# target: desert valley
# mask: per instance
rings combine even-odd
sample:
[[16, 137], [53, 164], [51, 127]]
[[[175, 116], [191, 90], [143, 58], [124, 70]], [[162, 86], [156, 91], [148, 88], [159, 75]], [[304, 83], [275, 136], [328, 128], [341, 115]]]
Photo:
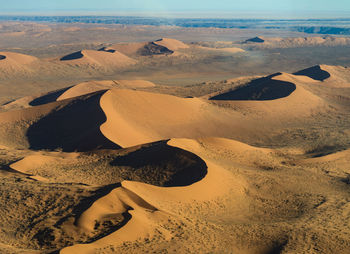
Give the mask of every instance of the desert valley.
[[350, 253], [350, 68], [350, 37], [336, 35], [310, 35], [303, 32], [260, 29], [171, 27], [144, 25], [65, 24], [28, 21], [0, 21], [0, 253], [236, 253], [249, 254], [298, 253]]

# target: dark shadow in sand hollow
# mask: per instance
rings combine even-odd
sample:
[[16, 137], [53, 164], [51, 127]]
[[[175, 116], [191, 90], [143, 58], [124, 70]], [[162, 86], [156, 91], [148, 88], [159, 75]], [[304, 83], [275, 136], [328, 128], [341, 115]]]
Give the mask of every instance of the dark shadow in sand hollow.
[[60, 59], [61, 61], [65, 61], [78, 59], [83, 58], [84, 55], [83, 55], [81, 51], [77, 51], [79, 52], [75, 52], [71, 54], [64, 56], [61, 58]]
[[61, 149], [68, 152], [75, 151], [88, 151], [96, 149], [116, 149], [120, 147], [103, 136], [100, 130], [100, 126], [106, 121], [106, 117], [99, 104], [100, 98], [105, 91], [100, 92], [77, 98], [64, 105], [37, 121], [29, 127], [26, 134], [30, 145], [30, 149], [37, 150], [48, 149], [50, 150]]
[[314, 66], [309, 68], [293, 73], [295, 75], [301, 75], [309, 77], [315, 80], [322, 81], [323, 81], [331, 77], [330, 73], [329, 73], [326, 71], [322, 70], [320, 66]]
[[294, 92], [296, 88], [295, 84], [289, 82], [271, 79], [274, 77], [280, 75], [280, 73], [276, 73], [267, 77], [256, 79], [252, 81], [248, 84], [228, 92], [211, 97], [210, 100], [254, 100], [258, 101], [269, 100], [273, 100], [283, 98], [288, 96]]
[[244, 42], [247, 43], [251, 43], [249, 42], [256, 43], [263, 43], [266, 41], [258, 37], [255, 37], [253, 38], [248, 39]]
[[139, 149], [124, 156], [118, 157], [110, 163], [112, 166], [125, 167], [129, 167], [128, 172], [131, 172], [130, 176], [132, 180], [141, 181], [149, 184], [168, 187], [171, 186], [187, 186], [203, 179], [207, 173], [207, 165], [201, 158], [194, 154], [185, 150], [167, 145], [165, 140], [144, 146]]
[[33, 106], [37, 106], [45, 104], [56, 101], [62, 94], [71, 88], [72, 87], [68, 87], [66, 88], [60, 89], [49, 93], [45, 95], [39, 97], [35, 99], [30, 102], [29, 101], [29, 105]]
[[2, 55], [0, 55], [0, 60], [2, 60], [6, 59], [6, 56]]
[[101, 51], [110, 53], [114, 53], [117, 51], [113, 49], [108, 49], [105, 47], [102, 48], [97, 51]]

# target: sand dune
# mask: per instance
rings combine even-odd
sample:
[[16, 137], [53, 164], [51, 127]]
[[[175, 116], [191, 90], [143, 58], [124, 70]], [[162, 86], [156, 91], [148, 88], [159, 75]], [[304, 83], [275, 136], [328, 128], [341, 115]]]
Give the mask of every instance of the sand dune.
[[311, 78], [317, 81], [322, 81], [322, 85], [325, 86], [339, 88], [343, 88], [350, 87], [349, 70], [348, 68], [340, 66], [318, 65], [297, 72], [293, 74], [298, 75], [303, 75]]
[[[105, 115], [98, 105], [102, 93], [97, 93], [84, 96], [79, 98], [46, 104], [39, 106], [21, 110], [2, 113], [0, 119], [2, 128], [0, 142], [10, 147], [26, 147], [34, 149], [63, 149], [64, 151], [85, 150], [90, 150], [94, 148], [114, 148], [118, 147], [103, 136], [99, 131], [99, 127], [105, 120]], [[62, 121], [63, 116], [68, 121]]]
[[[182, 205], [187, 203], [191, 204], [193, 198], [205, 202], [223, 194], [229, 190], [229, 183], [232, 179], [225, 170], [209, 162], [208, 165], [208, 174], [205, 179], [189, 187], [166, 188], [162, 188], [140, 183], [128, 181], [121, 182], [121, 187], [114, 188], [110, 193], [98, 200], [87, 210], [81, 215], [77, 222], [77, 227], [87, 232], [93, 232], [96, 222], [100, 221], [112, 214], [121, 214], [127, 212], [130, 214], [130, 218], [122, 229], [112, 233], [109, 235], [90, 244], [80, 244], [65, 248], [60, 253], [74, 253], [78, 252], [93, 253], [99, 248], [111, 244], [120, 244], [125, 241], [130, 241], [145, 237], [151, 237], [155, 235], [160, 225], [165, 224], [169, 221], [174, 210], [171, 212], [172, 207], [170, 203], [175, 203], [181, 201]], [[168, 144], [174, 147], [180, 148], [185, 147], [192, 143], [197, 143], [193, 140], [171, 140]], [[173, 236], [169, 230], [164, 229], [157, 232], [169, 239]], [[217, 180], [221, 182], [221, 187], [213, 189], [210, 187], [216, 184]], [[151, 200], [151, 203], [145, 200]], [[164, 202], [166, 198], [168, 201]]]
[[[134, 83], [130, 81], [109, 81], [84, 83], [42, 96], [29, 103], [33, 105], [43, 105], [19, 111], [2, 113], [2, 145], [9, 146], [28, 146], [34, 149], [54, 149], [61, 148], [66, 151], [91, 149], [92, 147], [99, 148], [107, 148], [115, 146], [128, 147], [150, 142], [176, 137], [197, 138], [203, 136], [216, 136], [229, 138], [240, 137], [242, 141], [251, 136], [250, 132], [264, 132], [254, 127], [254, 121], [260, 121], [261, 115], [272, 120], [271, 125], [275, 125], [276, 117], [298, 120], [315, 112], [325, 112], [328, 106], [327, 102], [304, 87], [306, 85], [313, 85], [316, 81], [305, 76], [280, 73], [263, 78], [257, 79], [234, 90], [209, 96], [209, 100], [197, 98], [181, 98], [167, 95], [124, 89], [120, 89], [120, 84], [126, 86]], [[90, 134], [98, 139], [81, 142]], [[5, 128], [10, 128], [14, 133], [11, 138]], [[140, 81], [136, 85], [147, 86], [151, 84]], [[230, 110], [220, 106], [224, 102], [228, 103]], [[15, 128], [10, 126], [15, 122], [22, 122]], [[62, 117], [71, 120], [64, 122], [59, 122]], [[93, 119], [89, 119], [89, 115], [95, 115]], [[293, 106], [293, 111], [288, 110]]]
[[118, 51], [112, 52], [99, 51], [89, 50], [82, 50], [62, 57], [60, 60], [63, 63], [74, 65], [83, 65], [98, 66], [106, 68], [121, 68], [136, 64], [136, 60], [130, 58], [121, 53], [117, 52]]
[[12, 75], [31, 72], [31, 64], [39, 60], [35, 57], [18, 53], [10, 52], [0, 52], [0, 72], [3, 76], [2, 77], [10, 75]]
[[10, 52], [0, 52], [1, 57], [0, 65], [1, 66], [14, 64], [12, 65], [26, 65], [31, 63], [37, 60], [37, 58], [32, 56], [22, 54], [18, 53]]
[[[74, 229], [89, 234], [100, 231], [99, 227], [105, 220], [119, 222], [117, 230], [88, 244], [76, 244], [62, 249], [60, 253], [94, 253], [100, 249], [110, 245], [117, 246], [126, 241], [140, 241], [145, 238], [150, 239], [156, 243], [160, 241], [155, 239], [160, 238], [167, 242], [176, 237], [180, 229], [174, 231], [171, 225], [179, 220], [189, 233], [205, 239], [207, 234], [215, 234], [215, 229], [211, 230], [201, 223], [198, 217], [202, 211], [211, 208], [204, 208], [206, 204], [212, 207], [212, 212], [221, 219], [225, 219], [225, 212], [230, 209], [230, 218], [240, 225], [253, 221], [258, 224], [259, 229], [274, 238], [272, 231], [277, 229], [266, 225], [266, 221], [273, 221], [283, 228], [283, 222], [279, 223], [277, 218], [282, 214], [295, 224], [304, 216], [309, 219], [313, 213], [313, 205], [317, 203], [317, 189], [321, 185], [315, 181], [310, 179], [308, 186], [299, 186], [299, 190], [295, 190], [295, 181], [300, 180], [311, 172], [299, 172], [302, 176], [288, 175], [288, 180], [275, 176], [266, 177], [259, 187], [254, 185], [260, 181], [249, 179], [253, 175], [260, 179], [267, 172], [260, 171], [265, 167], [260, 167], [258, 163], [267, 163], [274, 175], [279, 174], [272, 168], [281, 167], [284, 156], [270, 149], [261, 149], [249, 146], [233, 140], [210, 138], [198, 139], [200, 140], [182, 139], [173, 139], [168, 142], [169, 145], [195, 153], [203, 159], [208, 167], [208, 173], [203, 180], [186, 187], [165, 188], [132, 181], [124, 181], [110, 192], [97, 200], [77, 218]], [[234, 251], [246, 253], [257, 253], [262, 250], [271, 251], [276, 248], [272, 240], [257, 243], [249, 247], [238, 244], [241, 235], [230, 238], [235, 246], [229, 247]], [[223, 203], [228, 206], [221, 208], [213, 202], [219, 197], [224, 197], [233, 200], [232, 204]], [[302, 198], [291, 197], [301, 191], [308, 189], [311, 196]], [[143, 247], [131, 245], [119, 251], [127, 252], [138, 251]], [[304, 208], [302, 215], [295, 213], [295, 208], [302, 203]], [[279, 193], [289, 193], [290, 198], [287, 205]], [[256, 215], [261, 217], [260, 210], [267, 211], [264, 215], [264, 223], [257, 221]], [[248, 233], [255, 232], [241, 226], [234, 230], [243, 230]], [[299, 230], [290, 230], [291, 237], [297, 236]], [[301, 244], [302, 240], [293, 239], [293, 243]], [[258, 201], [263, 196], [269, 200]], [[317, 213], [318, 218], [323, 218], [322, 213]], [[240, 164], [234, 161], [240, 157]], [[326, 186], [322, 191], [326, 191], [330, 187]], [[264, 156], [270, 156], [266, 161]], [[220, 166], [213, 162], [220, 162]], [[245, 169], [244, 164], [250, 166]], [[277, 184], [277, 179], [282, 182]], [[235, 170], [238, 166], [241, 170]], [[199, 246], [195, 248], [202, 250]], [[231, 204], [235, 209], [230, 208]], [[284, 248], [288, 248], [286, 243]], [[292, 245], [291, 249], [296, 246]]]
[[175, 51], [179, 49], [186, 49], [190, 47], [181, 41], [169, 38], [161, 38], [163, 39], [156, 40], [154, 43], [161, 46], [168, 48], [170, 50]]

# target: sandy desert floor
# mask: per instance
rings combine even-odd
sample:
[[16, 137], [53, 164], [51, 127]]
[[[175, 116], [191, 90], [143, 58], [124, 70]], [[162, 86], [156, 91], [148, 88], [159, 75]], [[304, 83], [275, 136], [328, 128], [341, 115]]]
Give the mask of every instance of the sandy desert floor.
[[[340, 66], [320, 64], [287, 72], [253, 73], [248, 71], [240, 77], [214, 68], [215, 80], [197, 77], [209, 69], [203, 62], [219, 58], [248, 59], [266, 46], [270, 55], [277, 46], [282, 50], [288, 50], [290, 43], [311, 43], [317, 53], [318, 44], [331, 42], [315, 39], [310, 41], [271, 40], [264, 46], [217, 42], [190, 44], [167, 38], [148, 42], [114, 43], [95, 49], [81, 49], [62, 55], [44, 57], [21, 51], [0, 51], [0, 62], [2, 101], [0, 108], [0, 253], [241, 253], [245, 254], [276, 253], [350, 253], [350, 69]], [[187, 85], [170, 85], [181, 71], [192, 64], [198, 70], [196, 76], [184, 75]], [[161, 84], [160, 79], [148, 78], [141, 73], [150, 70], [149, 77], [155, 77], [162, 68], [162, 76], [167, 77], [167, 66], [176, 66], [177, 71], [170, 76], [168, 85]], [[141, 74], [131, 78], [139, 69]], [[27, 79], [28, 83], [15, 83]], [[300, 64], [288, 59], [295, 66]], [[260, 49], [253, 52], [251, 46]]]

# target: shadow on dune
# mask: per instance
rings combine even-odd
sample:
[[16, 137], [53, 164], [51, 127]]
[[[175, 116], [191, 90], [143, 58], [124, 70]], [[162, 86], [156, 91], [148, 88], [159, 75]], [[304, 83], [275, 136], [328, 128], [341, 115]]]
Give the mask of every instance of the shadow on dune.
[[294, 92], [296, 88], [295, 84], [289, 82], [276, 80], [272, 79], [274, 77], [280, 75], [280, 73], [276, 73], [267, 77], [260, 78], [252, 81], [248, 84], [244, 86], [228, 92], [211, 97], [210, 100], [273, 100], [283, 98], [288, 96]]
[[255, 43], [263, 43], [266, 41], [258, 37], [253, 37], [255, 38], [248, 39], [244, 42], [247, 43], [252, 42]]
[[110, 53], [114, 53], [117, 51], [113, 49], [109, 49], [105, 47], [102, 48], [97, 51], [102, 51]]
[[45, 104], [56, 101], [62, 94], [71, 88], [72, 87], [69, 87], [65, 88], [51, 92], [43, 96], [37, 98], [30, 102], [29, 105], [34, 106], [42, 105]]
[[297, 72], [292, 74], [297, 75], [301, 75], [309, 77], [315, 80], [322, 81], [323, 81], [331, 77], [330, 73], [329, 73], [326, 71], [322, 70], [320, 66], [314, 66]]
[[124, 156], [118, 157], [109, 163], [113, 166], [124, 167], [129, 168], [130, 176], [129, 174], [130, 180], [143, 182], [154, 185], [167, 187], [174, 186], [187, 186], [203, 179], [207, 173], [207, 165], [201, 158], [194, 154], [178, 148], [167, 145], [165, 140], [143, 146], [139, 149]]
[[170, 50], [169, 49], [165, 47], [154, 43], [155, 42], [151, 42], [149, 43], [148, 43], [143, 47], [139, 49], [137, 53], [141, 55], [142, 56], [160, 55], [164, 54], [167, 55], [174, 53], [174, 51]]
[[79, 52], [75, 52], [71, 54], [65, 56], [61, 58], [60, 57], [60, 61], [74, 60], [77, 59], [83, 58], [84, 55], [83, 55], [81, 51], [77, 51]]
[[106, 121], [106, 117], [99, 104], [100, 98], [104, 92], [99, 92], [75, 99], [64, 105], [63, 105], [51, 113], [45, 116], [30, 126], [26, 133], [31, 149], [37, 150], [48, 149], [50, 150], [61, 149], [68, 152], [73, 151], [87, 151], [95, 149], [116, 149], [120, 147], [104, 137], [100, 130], [100, 125]]
[[6, 59], [6, 56], [2, 55], [0, 55], [0, 60], [2, 60]]

